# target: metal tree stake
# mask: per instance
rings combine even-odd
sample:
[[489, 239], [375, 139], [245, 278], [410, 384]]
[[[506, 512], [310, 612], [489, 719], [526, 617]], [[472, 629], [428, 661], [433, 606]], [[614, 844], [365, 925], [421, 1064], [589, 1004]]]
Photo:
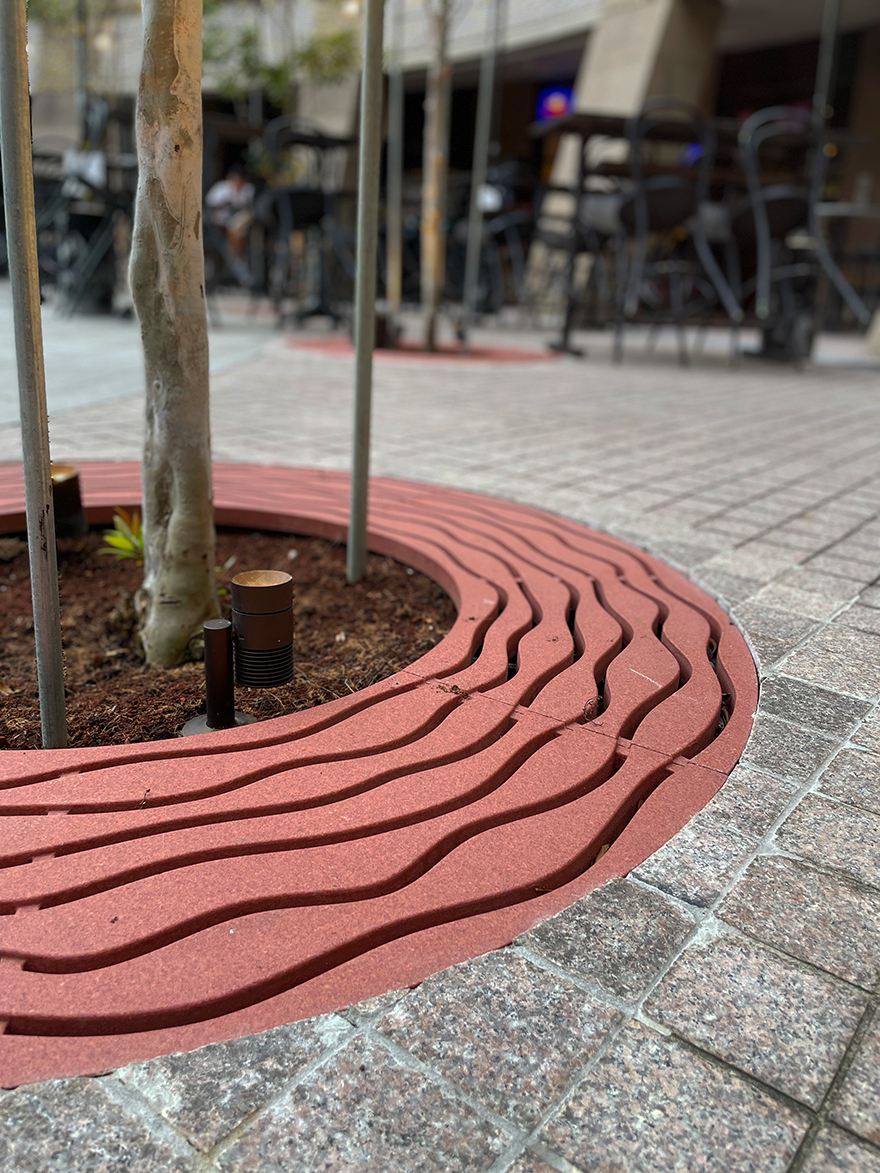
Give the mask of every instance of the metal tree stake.
[[495, 80], [495, 67], [501, 32], [502, 12], [502, 0], [491, 0], [487, 33], [487, 48], [481, 61], [472, 169], [464, 284], [462, 332], [464, 336], [476, 313], [479, 266], [482, 250], [483, 215], [480, 205], [480, 190], [486, 182]]
[[375, 306], [383, 79], [382, 59], [384, 0], [367, 0], [364, 27], [364, 44], [360, 102], [357, 238], [357, 261], [355, 303], [355, 335], [356, 357], [354, 421], [354, 451], [350, 518], [347, 552], [347, 580], [354, 583], [362, 578], [366, 568], [366, 537], [373, 349], [375, 338]]
[[814, 94], [813, 99], [813, 122], [818, 130], [825, 126], [828, 116], [828, 107], [831, 101], [831, 93], [839, 15], [839, 0], [825, 0]]
[[26, 8], [25, 0], [0, 0], [0, 132], [9, 270], [14, 312], [14, 327], [19, 389], [29, 554], [43, 746], [49, 749], [67, 746], [60, 616], [41, 323], [28, 83]]
[[392, 16], [393, 46], [390, 56], [388, 74], [387, 156], [386, 171], [386, 297], [389, 314], [393, 316], [400, 311], [402, 296], [402, 195], [404, 100], [402, 62], [404, 19], [404, 0], [395, 0]]

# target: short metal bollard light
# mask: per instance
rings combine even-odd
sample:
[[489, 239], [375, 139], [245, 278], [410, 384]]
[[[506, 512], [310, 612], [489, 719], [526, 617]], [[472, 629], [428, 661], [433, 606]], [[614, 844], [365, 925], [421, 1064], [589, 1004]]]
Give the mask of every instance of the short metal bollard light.
[[256, 717], [234, 710], [233, 654], [232, 623], [227, 619], [211, 619], [203, 623], [206, 690], [206, 712], [187, 722], [180, 735], [185, 736], [230, 728], [256, 722]]
[[278, 686], [291, 682], [294, 674], [293, 639], [292, 577], [283, 571], [257, 570], [242, 572], [232, 579], [232, 620], [235, 638], [235, 679], [238, 684], [258, 688]]

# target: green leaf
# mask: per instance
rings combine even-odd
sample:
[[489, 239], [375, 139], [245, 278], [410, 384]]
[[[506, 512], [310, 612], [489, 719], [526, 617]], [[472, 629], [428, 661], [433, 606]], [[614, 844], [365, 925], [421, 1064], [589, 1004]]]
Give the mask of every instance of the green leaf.
[[[125, 544], [131, 548], [135, 548], [138, 544], [134, 534], [129, 526], [117, 516], [114, 520], [115, 531], [107, 531], [107, 540], [110, 541], [114, 537], [123, 540]], [[117, 542], [111, 542], [111, 544], [120, 544]]]
[[143, 535], [139, 513], [135, 511], [130, 514], [122, 508], [115, 510], [113, 521], [113, 529], [105, 530], [103, 536], [107, 545], [98, 552], [112, 554], [118, 558], [135, 558], [140, 565], [143, 560]]

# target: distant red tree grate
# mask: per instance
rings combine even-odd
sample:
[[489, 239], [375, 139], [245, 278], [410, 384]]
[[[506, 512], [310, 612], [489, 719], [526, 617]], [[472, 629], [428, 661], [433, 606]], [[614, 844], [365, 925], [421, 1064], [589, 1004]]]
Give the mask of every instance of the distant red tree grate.
[[[746, 743], [757, 699], [756, 671], [745, 641], [722, 608], [680, 573], [619, 541], [539, 510], [450, 489], [380, 478], [371, 485], [369, 548], [424, 571], [450, 593], [459, 611], [450, 635], [409, 668], [350, 697], [260, 724], [189, 739], [90, 749], [9, 751], [0, 756], [0, 948], [4, 977], [0, 990], [0, 1082], [4, 1085], [98, 1071], [140, 1059], [268, 1029], [420, 981], [443, 967], [502, 945], [612, 877], [625, 874], [672, 837], [720, 788]], [[345, 539], [349, 479], [340, 473], [222, 464], [214, 468], [217, 523]], [[108, 523], [116, 506], [137, 506], [141, 473], [134, 463], [81, 464], [85, 504], [91, 524]], [[25, 526], [20, 466], [0, 466], [0, 533]]]

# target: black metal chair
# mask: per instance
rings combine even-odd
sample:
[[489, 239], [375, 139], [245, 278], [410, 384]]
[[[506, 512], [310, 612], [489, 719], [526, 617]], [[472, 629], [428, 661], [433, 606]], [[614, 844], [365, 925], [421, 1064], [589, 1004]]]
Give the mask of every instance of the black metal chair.
[[[528, 301], [539, 304], [545, 297], [555, 302], [555, 286], [562, 285], [565, 305], [560, 339], [549, 344], [549, 349], [582, 358], [585, 352], [571, 343], [571, 334], [578, 310], [587, 304], [590, 294], [608, 305], [614, 300], [606, 264], [606, 249], [620, 229], [618, 216], [619, 191], [587, 191], [583, 143], [578, 184], [575, 190], [549, 185], [536, 192], [534, 222], [536, 227], [531, 237], [531, 245], [540, 244], [551, 258], [555, 254], [560, 257], [560, 264], [548, 264], [544, 288], [527, 290]], [[591, 257], [585, 289], [577, 290], [575, 276], [579, 257]], [[571, 205], [571, 210], [561, 208], [561, 198]]]
[[[83, 308], [96, 312], [111, 312], [117, 279], [116, 226], [120, 220], [131, 222], [133, 212], [133, 192], [118, 193], [96, 185], [84, 178], [76, 178], [75, 194], [67, 196], [55, 214], [56, 237], [54, 278], [59, 299], [59, 310], [67, 316]], [[81, 198], [81, 189], [87, 190], [89, 199]]]
[[[744, 302], [753, 296], [755, 317], [763, 324], [767, 353], [783, 353], [797, 364], [806, 357], [813, 342], [816, 262], [862, 324], [868, 321], [871, 315], [831, 257], [822, 232], [818, 211], [827, 175], [828, 155], [825, 128], [816, 128], [809, 111], [772, 106], [754, 114], [739, 128], [738, 145], [749, 194], [731, 208], [731, 231], [741, 254], [755, 251], [755, 275], [742, 283], [740, 256], [731, 256], [731, 278]], [[786, 158], [795, 178], [765, 183], [763, 174], [767, 153]], [[809, 240], [807, 259], [799, 258], [785, 241], [796, 229], [807, 229]]]
[[[661, 96], [652, 99], [627, 123], [632, 187], [621, 196], [617, 213], [621, 227], [616, 239], [617, 263], [617, 309], [615, 321], [615, 359], [621, 359], [624, 319], [636, 317], [640, 304], [646, 300], [645, 279], [651, 269], [668, 280], [670, 305], [667, 312], [655, 298], [648, 308], [655, 318], [666, 317], [674, 322], [678, 333], [680, 362], [688, 362], [683, 328], [685, 318], [719, 300], [734, 323], [742, 321], [743, 311], [711, 248], [706, 227], [711, 204], [710, 186], [717, 146], [716, 135], [697, 108], [677, 99]], [[674, 174], [645, 175], [647, 148], [652, 139], [689, 145], [698, 162], [695, 178]], [[650, 234], [677, 231], [691, 240], [708, 286], [678, 246], [648, 265]], [[688, 303], [687, 291], [694, 295]]]
[[280, 311], [282, 301], [290, 292], [294, 266], [290, 243], [293, 231], [305, 232], [307, 250], [313, 261], [313, 287], [296, 313], [297, 322], [314, 315], [326, 315], [338, 322], [342, 317], [334, 305], [329, 272], [328, 248], [332, 251], [340, 265], [350, 276], [353, 272], [353, 252], [336, 220], [336, 200], [340, 184], [337, 156], [351, 141], [330, 136], [300, 120], [283, 116], [270, 122], [265, 129], [263, 143], [277, 174], [284, 169], [282, 151], [288, 156], [287, 163], [295, 172], [293, 183], [273, 187], [264, 192], [257, 212], [262, 223], [271, 231], [274, 247], [269, 294]]

